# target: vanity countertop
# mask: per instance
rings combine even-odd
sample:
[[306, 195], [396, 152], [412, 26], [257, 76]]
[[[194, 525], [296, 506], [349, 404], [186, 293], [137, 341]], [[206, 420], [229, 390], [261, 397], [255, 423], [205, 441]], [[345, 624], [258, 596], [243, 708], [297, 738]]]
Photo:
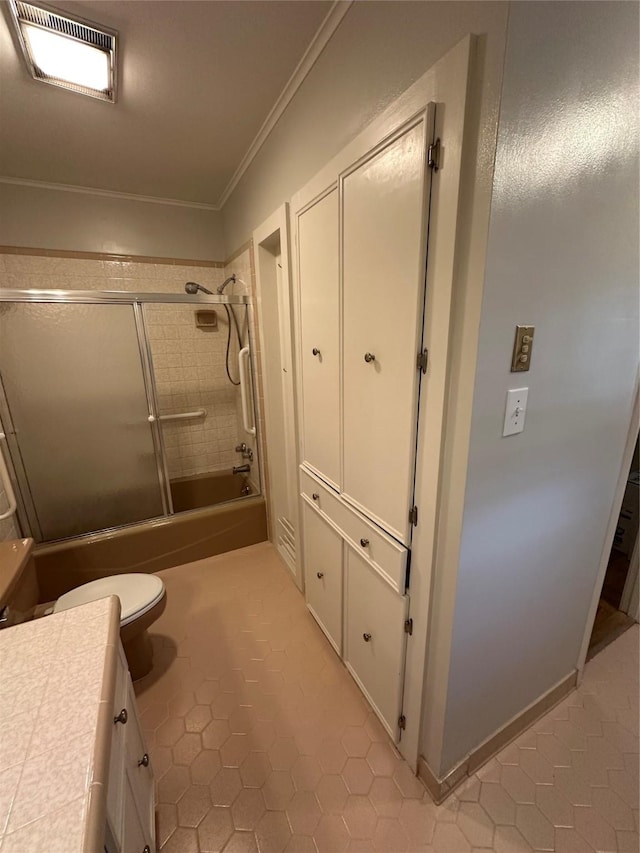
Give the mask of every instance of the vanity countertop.
[[113, 596], [0, 631], [0, 815], [0, 853], [92, 853], [102, 850], [106, 809], [106, 794], [113, 723], [113, 706], [119, 646], [120, 602]]

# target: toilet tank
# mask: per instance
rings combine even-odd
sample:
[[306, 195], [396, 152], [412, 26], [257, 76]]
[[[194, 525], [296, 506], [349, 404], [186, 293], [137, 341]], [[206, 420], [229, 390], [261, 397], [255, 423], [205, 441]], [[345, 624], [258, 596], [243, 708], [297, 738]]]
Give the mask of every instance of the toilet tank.
[[0, 628], [4, 628], [32, 619], [38, 602], [38, 587], [33, 556], [33, 539], [21, 539], [0, 542]]

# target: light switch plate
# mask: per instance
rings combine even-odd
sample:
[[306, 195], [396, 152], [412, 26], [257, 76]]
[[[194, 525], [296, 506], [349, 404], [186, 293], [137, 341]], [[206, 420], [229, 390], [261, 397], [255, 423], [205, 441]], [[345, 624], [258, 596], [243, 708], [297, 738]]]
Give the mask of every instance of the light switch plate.
[[520, 433], [524, 430], [526, 412], [528, 396], [528, 388], [508, 390], [503, 432], [503, 436], [507, 436]]

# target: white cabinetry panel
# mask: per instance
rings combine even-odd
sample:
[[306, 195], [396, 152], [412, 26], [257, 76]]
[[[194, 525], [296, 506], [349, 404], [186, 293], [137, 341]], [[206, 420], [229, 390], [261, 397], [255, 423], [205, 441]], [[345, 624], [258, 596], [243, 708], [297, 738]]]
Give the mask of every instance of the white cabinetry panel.
[[394, 740], [398, 739], [398, 721], [401, 711], [405, 656], [406, 636], [404, 625], [408, 610], [408, 596], [398, 595], [352, 548], [346, 547], [346, 583], [344, 659], [349, 669], [367, 696]]
[[338, 192], [337, 187], [306, 209], [298, 218], [298, 268], [300, 303], [300, 347], [302, 382], [302, 444], [303, 460], [338, 489], [340, 485], [340, 311], [338, 261]]
[[304, 502], [303, 507], [305, 586], [307, 605], [339, 655], [342, 650], [342, 624], [343, 544], [342, 537], [320, 516], [319, 512]]
[[343, 493], [401, 541], [408, 542], [409, 530], [408, 516], [413, 486], [419, 372], [415, 366], [421, 338], [424, 293], [426, 228], [425, 203], [425, 123], [422, 119], [345, 175], [342, 180], [343, 200], [344, 385], [343, 400]]

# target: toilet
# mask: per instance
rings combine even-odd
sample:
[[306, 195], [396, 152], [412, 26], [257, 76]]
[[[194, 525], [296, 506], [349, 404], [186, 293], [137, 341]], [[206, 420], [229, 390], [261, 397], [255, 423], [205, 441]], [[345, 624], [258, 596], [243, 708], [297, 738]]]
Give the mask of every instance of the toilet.
[[6, 627], [32, 618], [40, 612], [45, 614], [56, 613], [112, 595], [118, 596], [121, 606], [120, 633], [132, 680], [140, 679], [152, 669], [153, 651], [147, 629], [159, 618], [166, 606], [166, 590], [163, 582], [157, 575], [138, 573], [113, 575], [95, 580], [75, 588], [64, 594], [43, 610], [38, 604], [38, 587], [34, 561], [32, 555], [33, 539], [23, 539], [0, 543], [0, 605], [2, 625]]

